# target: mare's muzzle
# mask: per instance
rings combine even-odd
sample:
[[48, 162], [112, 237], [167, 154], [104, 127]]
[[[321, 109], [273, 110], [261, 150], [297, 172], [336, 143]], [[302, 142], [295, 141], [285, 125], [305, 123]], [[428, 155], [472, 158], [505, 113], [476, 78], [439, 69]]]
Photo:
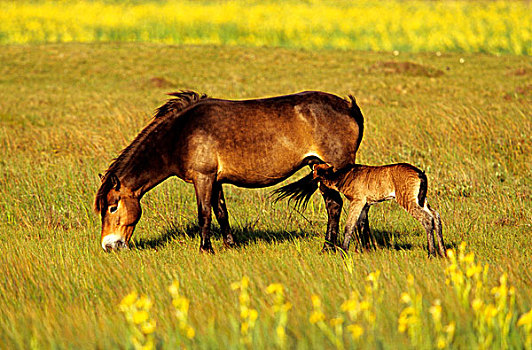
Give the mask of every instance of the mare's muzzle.
[[104, 237], [101, 243], [102, 247], [105, 252], [117, 251], [123, 249], [129, 249], [128, 245], [123, 239], [119, 238], [120, 239], [114, 239], [117, 237], [111, 237], [114, 235], [112, 235]]

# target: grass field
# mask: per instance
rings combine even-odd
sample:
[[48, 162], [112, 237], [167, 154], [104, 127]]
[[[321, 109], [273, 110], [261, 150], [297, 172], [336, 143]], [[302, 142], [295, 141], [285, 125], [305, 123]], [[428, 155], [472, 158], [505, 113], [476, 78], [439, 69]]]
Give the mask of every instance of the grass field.
[[[525, 346], [527, 325], [516, 326], [517, 318], [532, 308], [531, 195], [532, 60], [526, 56], [496, 56], [467, 54], [400, 54], [347, 51], [304, 51], [284, 49], [127, 44], [60, 44], [3, 46], [0, 52], [0, 260], [3, 276], [0, 286], [0, 348], [121, 348], [131, 346], [132, 329], [120, 309], [122, 299], [134, 290], [152, 298], [150, 318], [156, 321], [152, 340], [161, 348], [176, 348], [181, 341], [194, 348], [245, 347], [248, 340], [257, 348], [272, 347], [279, 338], [279, 327], [286, 329], [285, 345], [302, 349], [328, 347], [436, 348], [438, 336], [449, 334], [434, 326], [435, 299], [441, 300], [441, 326], [455, 322], [454, 337], [444, 345], [454, 349], [480, 345], [480, 335], [496, 334], [492, 346], [519, 348]], [[356, 96], [366, 117], [366, 128], [358, 158], [361, 163], [378, 164], [405, 160], [426, 170], [429, 180], [429, 199], [442, 215], [446, 244], [455, 249], [463, 240], [479, 264], [489, 266], [484, 287], [485, 305], [497, 297], [490, 292], [504, 273], [515, 294], [515, 307], [507, 300], [511, 326], [506, 334], [494, 324], [481, 332], [482, 322], [469, 300], [463, 304], [453, 285], [447, 285], [449, 260], [427, 259], [422, 227], [394, 204], [383, 204], [371, 210], [371, 226], [383, 245], [378, 251], [361, 254], [350, 252], [348, 259], [319, 253], [327, 220], [321, 198], [316, 194], [306, 212], [295, 212], [285, 203], [272, 204], [268, 190], [245, 190], [227, 186], [226, 192], [231, 224], [241, 244], [237, 250], [223, 250], [220, 236], [213, 241], [217, 255], [199, 255], [193, 187], [173, 178], [165, 182], [143, 198], [144, 214], [134, 235], [135, 246], [129, 251], [106, 255], [99, 245], [100, 220], [92, 211], [93, 196], [98, 187], [98, 175], [143, 126], [170, 90], [192, 89], [223, 98], [253, 98], [313, 89]], [[351, 297], [368, 298], [365, 278], [376, 270], [380, 271], [379, 288], [372, 289], [374, 318], [359, 318], [365, 333], [355, 340], [358, 328], [341, 305]], [[168, 288], [175, 279], [181, 282], [179, 291], [190, 303], [186, 323], [194, 329], [194, 337], [179, 336], [184, 314], [179, 322]], [[250, 313], [240, 312], [246, 301], [231, 285], [249, 276], [249, 308], [257, 310], [256, 326], [246, 335], [239, 330], [240, 322], [249, 322]], [[285, 300], [293, 305], [286, 313], [286, 326], [279, 326], [281, 301], [265, 291], [271, 283], [282, 283]], [[410, 304], [403, 292], [422, 303], [413, 304], [420, 321], [399, 314]], [[398, 331], [399, 319], [410, 328], [404, 334]]]

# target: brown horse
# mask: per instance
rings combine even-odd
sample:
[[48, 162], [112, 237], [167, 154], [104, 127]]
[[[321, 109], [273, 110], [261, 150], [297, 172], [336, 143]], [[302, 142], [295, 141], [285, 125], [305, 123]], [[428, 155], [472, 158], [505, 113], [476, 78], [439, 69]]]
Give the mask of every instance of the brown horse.
[[[227, 211], [222, 188], [224, 183], [251, 188], [265, 187], [279, 183], [304, 166], [326, 162], [336, 169], [341, 169], [355, 162], [355, 156], [363, 134], [363, 117], [353, 97], [348, 100], [322, 92], [306, 92], [264, 99], [234, 101], [211, 98], [188, 91], [170, 94], [173, 98], [158, 109], [153, 119], [121, 153], [112, 163], [101, 178], [101, 185], [95, 198], [95, 210], [100, 213], [102, 222], [101, 245], [105, 251], [126, 248], [141, 214], [140, 200], [145, 193], [170, 176], [176, 176], [194, 185], [196, 194], [201, 240], [200, 251], [212, 251], [210, 236], [211, 213], [213, 209], [220, 226], [225, 245], [235, 245], [230, 230]], [[328, 224], [324, 249], [335, 248], [342, 203], [342, 199], [337, 191], [323, 187], [322, 191], [328, 214]], [[311, 173], [300, 180], [283, 188], [285, 196], [309, 198], [317, 188]]]

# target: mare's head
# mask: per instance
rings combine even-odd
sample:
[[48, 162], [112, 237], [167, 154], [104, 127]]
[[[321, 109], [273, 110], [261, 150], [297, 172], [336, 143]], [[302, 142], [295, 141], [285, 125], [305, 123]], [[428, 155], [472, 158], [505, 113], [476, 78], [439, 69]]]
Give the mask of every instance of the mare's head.
[[101, 245], [104, 251], [118, 250], [124, 248], [128, 248], [128, 243], [132, 235], [136, 225], [141, 216], [141, 209], [139, 200], [132, 191], [121, 184], [117, 176], [113, 173], [108, 172], [101, 179], [101, 185], [96, 196], [95, 203], [95, 210], [100, 213], [102, 222], [101, 241]]

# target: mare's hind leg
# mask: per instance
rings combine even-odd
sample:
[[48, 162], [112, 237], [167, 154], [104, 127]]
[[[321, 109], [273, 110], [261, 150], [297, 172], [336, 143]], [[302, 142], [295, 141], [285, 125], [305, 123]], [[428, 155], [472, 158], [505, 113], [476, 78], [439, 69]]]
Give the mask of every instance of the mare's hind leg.
[[354, 200], [350, 202], [348, 215], [346, 221], [345, 227], [344, 240], [342, 245], [342, 249], [346, 252], [348, 251], [351, 239], [353, 234], [355, 234], [356, 244], [355, 250], [358, 251], [358, 246], [362, 247], [363, 245], [361, 241], [361, 232], [359, 223], [361, 222], [361, 218], [363, 214], [365, 205], [364, 201], [358, 201]]
[[212, 206], [211, 206], [213, 194], [213, 188], [215, 180], [215, 175], [207, 175], [198, 173], [194, 181], [198, 210], [198, 223], [200, 227], [201, 238], [200, 251], [205, 252], [214, 253], [210, 239], [210, 228], [212, 217]]
[[219, 183], [215, 183], [213, 186], [213, 193], [211, 203], [214, 210], [215, 215], [220, 226], [225, 246], [228, 247], [234, 247], [235, 245], [234, 239], [232, 233], [231, 235], [228, 217], [228, 213], [223, 192], [222, 185]]
[[325, 242], [322, 251], [325, 252], [332, 250], [333, 252], [336, 248], [337, 240], [337, 234], [338, 234], [341, 211], [343, 203], [342, 199], [338, 191], [331, 189], [327, 187], [320, 183], [320, 189], [324, 199], [327, 211], [328, 216], [328, 220], [327, 229], [325, 237]]
[[436, 255], [435, 248], [434, 243], [435, 245], [434, 238], [434, 219], [431, 213], [418, 205], [417, 203], [410, 203], [410, 210], [407, 211], [422, 224], [425, 229], [427, 237], [427, 247], [429, 256]]

